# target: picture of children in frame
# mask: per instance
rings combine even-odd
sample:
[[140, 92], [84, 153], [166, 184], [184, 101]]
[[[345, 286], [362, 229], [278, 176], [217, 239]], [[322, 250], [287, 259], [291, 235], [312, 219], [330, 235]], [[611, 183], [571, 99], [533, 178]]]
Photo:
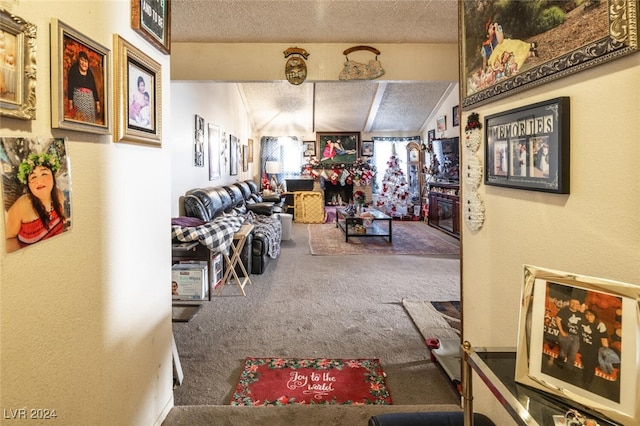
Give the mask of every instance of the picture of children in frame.
[[12, 102], [16, 102], [16, 97], [17, 83], [16, 76], [18, 72], [16, 68], [17, 55], [16, 48], [17, 39], [16, 36], [6, 31], [0, 30], [0, 100]]
[[148, 130], [153, 130], [152, 115], [153, 101], [154, 103], [153, 94], [152, 76], [134, 63], [129, 61], [128, 68], [128, 109], [129, 113], [128, 124], [131, 126]]
[[321, 135], [319, 139], [321, 156], [320, 161], [324, 164], [349, 163], [354, 163], [357, 157], [358, 139], [357, 135], [342, 135], [337, 134], [333, 135]]
[[14, 138], [2, 137], [0, 141], [0, 161], [2, 170], [6, 244], [7, 252], [11, 252], [61, 234], [71, 228], [71, 188], [70, 169], [64, 139]]
[[622, 333], [622, 298], [600, 292], [548, 282], [546, 288], [543, 345], [542, 372], [556, 378], [613, 401], [620, 402], [620, 392]]

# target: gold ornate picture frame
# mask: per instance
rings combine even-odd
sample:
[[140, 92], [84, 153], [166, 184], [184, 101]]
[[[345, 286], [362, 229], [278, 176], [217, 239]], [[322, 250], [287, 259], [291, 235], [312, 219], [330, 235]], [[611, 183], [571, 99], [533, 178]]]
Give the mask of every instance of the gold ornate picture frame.
[[0, 116], [3, 116], [26, 120], [34, 120], [36, 116], [36, 46], [37, 26], [21, 18], [10, 13], [4, 9], [0, 9], [0, 35], [4, 50], [0, 54]]
[[52, 127], [56, 128], [100, 134], [111, 134], [111, 114], [110, 69], [111, 55], [110, 50], [57, 19], [52, 19], [51, 26], [51, 110]]
[[113, 42], [116, 61], [114, 77], [115, 83], [115, 120], [114, 142], [124, 142], [144, 144], [161, 147], [162, 87], [161, 65], [115, 33]]

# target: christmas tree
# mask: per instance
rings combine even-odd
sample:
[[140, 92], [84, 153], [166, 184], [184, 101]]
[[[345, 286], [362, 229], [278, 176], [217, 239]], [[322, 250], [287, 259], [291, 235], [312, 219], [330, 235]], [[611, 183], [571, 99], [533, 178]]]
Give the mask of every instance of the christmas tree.
[[395, 143], [392, 148], [392, 154], [387, 163], [388, 167], [383, 178], [381, 192], [376, 201], [376, 207], [390, 216], [397, 217], [407, 215], [407, 205], [409, 198], [409, 188], [403, 171], [400, 166], [400, 160], [396, 154]]

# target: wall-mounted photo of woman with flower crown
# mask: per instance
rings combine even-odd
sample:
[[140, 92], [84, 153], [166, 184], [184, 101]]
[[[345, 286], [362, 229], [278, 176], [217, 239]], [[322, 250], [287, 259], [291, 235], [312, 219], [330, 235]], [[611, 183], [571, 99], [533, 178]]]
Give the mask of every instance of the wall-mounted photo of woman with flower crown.
[[66, 150], [65, 140], [61, 138], [12, 138], [2, 137], [0, 141], [0, 162], [2, 166], [2, 185], [6, 228], [5, 232], [7, 252], [11, 252], [61, 234], [71, 228], [71, 207], [70, 196], [71, 189], [70, 168]]

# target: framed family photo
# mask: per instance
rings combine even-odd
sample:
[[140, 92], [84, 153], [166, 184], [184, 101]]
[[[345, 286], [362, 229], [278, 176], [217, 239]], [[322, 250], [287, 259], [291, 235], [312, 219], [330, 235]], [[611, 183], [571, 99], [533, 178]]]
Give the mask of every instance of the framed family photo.
[[360, 141], [360, 132], [316, 132], [316, 151], [319, 155], [319, 159], [322, 165], [351, 164], [355, 162], [358, 157]]
[[549, 394], [581, 408], [588, 407], [592, 414], [620, 424], [638, 424], [640, 420], [640, 396], [637, 391], [640, 384], [639, 350], [640, 320], [639, 312], [640, 288], [636, 285], [525, 265], [516, 357], [516, 381]]
[[0, 56], [0, 116], [29, 120], [35, 119], [36, 115], [36, 46], [37, 26], [11, 14], [4, 9], [0, 9], [0, 42], [3, 46]]
[[436, 119], [436, 128], [438, 132], [443, 132], [447, 130], [446, 117], [445, 115], [441, 116]]
[[56, 128], [102, 134], [111, 134], [111, 120], [110, 113], [111, 109], [110, 78], [110, 50], [70, 27], [57, 19], [53, 19], [51, 23], [51, 90], [52, 96], [51, 103], [52, 127]]
[[171, 46], [171, 0], [131, 0], [131, 27], [150, 43], [163, 53], [170, 54]]
[[570, 114], [568, 97], [561, 97], [485, 117], [485, 184], [522, 189], [565, 194], [569, 194]]
[[115, 124], [114, 141], [146, 144], [156, 146], [161, 146], [161, 109], [162, 103], [161, 80], [161, 66], [156, 62], [121, 37], [115, 33], [114, 38], [114, 53], [116, 58], [115, 75]]
[[[592, 67], [634, 52], [638, 50], [638, 0], [588, 0], [562, 3], [566, 7], [560, 8], [557, 2], [541, 2], [514, 0], [467, 0], [460, 3], [460, 88], [463, 109], [473, 105], [479, 105]], [[589, 22], [589, 31], [584, 31], [584, 22]]]

